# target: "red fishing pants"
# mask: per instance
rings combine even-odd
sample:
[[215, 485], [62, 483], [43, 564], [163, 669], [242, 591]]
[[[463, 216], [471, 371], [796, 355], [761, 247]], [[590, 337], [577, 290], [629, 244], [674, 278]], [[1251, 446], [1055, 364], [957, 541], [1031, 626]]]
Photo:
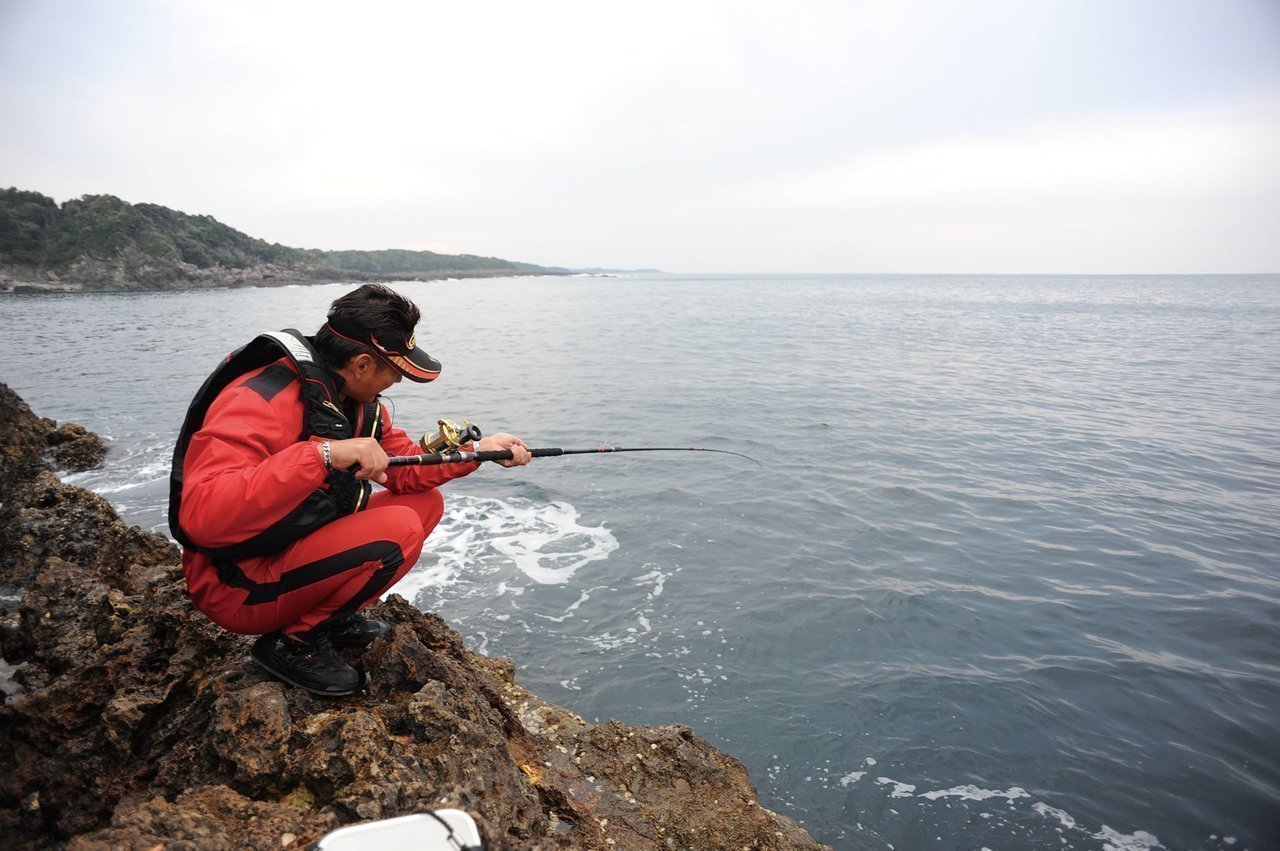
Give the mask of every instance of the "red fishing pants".
[[234, 582], [201, 583], [201, 593], [191, 595], [196, 607], [225, 629], [243, 634], [263, 634], [277, 631], [305, 637], [311, 630], [354, 613], [387, 591], [415, 565], [427, 536], [437, 525], [443, 513], [443, 498], [437, 489], [398, 495], [383, 490], [372, 495], [367, 509], [336, 520], [272, 556], [244, 559], [235, 563], [239, 573]]

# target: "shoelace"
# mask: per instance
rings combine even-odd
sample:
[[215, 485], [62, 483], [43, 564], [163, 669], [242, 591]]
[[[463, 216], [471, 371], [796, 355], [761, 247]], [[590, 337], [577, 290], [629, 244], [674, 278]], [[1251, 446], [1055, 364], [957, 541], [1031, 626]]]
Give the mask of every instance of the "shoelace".
[[331, 646], [326, 636], [321, 635], [310, 641], [300, 641], [288, 638], [284, 639], [302, 659], [311, 660], [315, 658], [318, 653], [325, 649], [331, 649]]

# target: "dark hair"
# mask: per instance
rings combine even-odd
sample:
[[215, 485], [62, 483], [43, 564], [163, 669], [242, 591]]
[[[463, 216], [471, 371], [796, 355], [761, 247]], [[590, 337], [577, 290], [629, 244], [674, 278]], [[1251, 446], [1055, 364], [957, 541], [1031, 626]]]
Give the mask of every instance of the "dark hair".
[[[378, 284], [366, 284], [340, 297], [331, 304], [327, 317], [331, 321], [336, 319], [345, 326], [355, 325], [370, 332], [381, 342], [385, 340], [389, 344], [400, 344], [412, 336], [421, 315], [417, 306], [411, 301], [388, 287]], [[353, 358], [361, 354], [377, 355], [371, 347], [344, 338], [334, 333], [326, 324], [314, 335], [313, 344], [331, 368], [342, 368]]]

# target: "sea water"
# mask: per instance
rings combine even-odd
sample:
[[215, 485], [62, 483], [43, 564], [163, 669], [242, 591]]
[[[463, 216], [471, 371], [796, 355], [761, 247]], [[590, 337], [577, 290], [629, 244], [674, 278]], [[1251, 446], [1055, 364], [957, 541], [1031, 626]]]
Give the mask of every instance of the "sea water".
[[[816, 838], [840, 848], [1277, 849], [1280, 839], [1280, 277], [646, 276], [607, 278], [532, 278], [397, 284], [425, 310], [417, 338], [445, 367], [433, 385], [398, 384], [389, 393], [398, 423], [417, 435], [445, 416], [517, 433], [534, 446], [713, 446], [752, 454], [764, 465], [708, 454], [599, 455], [539, 460], [520, 470], [491, 466], [447, 486], [447, 513], [418, 564], [397, 590], [423, 609], [440, 612], [479, 651], [513, 657], [524, 685], [592, 720], [688, 725], [748, 765], [765, 805], [800, 820]], [[0, 376], [41, 415], [79, 422], [111, 439], [106, 466], [67, 478], [107, 496], [130, 522], [164, 532], [170, 450], [191, 395], [222, 356], [264, 329], [318, 327], [328, 303], [351, 285], [151, 294], [0, 296]]]

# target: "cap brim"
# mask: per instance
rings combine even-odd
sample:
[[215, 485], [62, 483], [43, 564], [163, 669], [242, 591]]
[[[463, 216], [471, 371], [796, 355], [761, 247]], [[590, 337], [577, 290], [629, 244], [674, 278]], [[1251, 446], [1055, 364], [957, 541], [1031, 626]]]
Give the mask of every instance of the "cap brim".
[[383, 357], [402, 374], [411, 380], [422, 383], [429, 382], [440, 376], [441, 364], [422, 350], [416, 348], [407, 356], [387, 353], [383, 353]]
[[440, 375], [441, 364], [424, 351], [412, 346], [411, 339], [407, 354], [389, 349], [381, 345], [376, 338], [370, 335], [370, 342], [381, 357], [403, 375], [413, 381], [423, 383], [432, 381]]

